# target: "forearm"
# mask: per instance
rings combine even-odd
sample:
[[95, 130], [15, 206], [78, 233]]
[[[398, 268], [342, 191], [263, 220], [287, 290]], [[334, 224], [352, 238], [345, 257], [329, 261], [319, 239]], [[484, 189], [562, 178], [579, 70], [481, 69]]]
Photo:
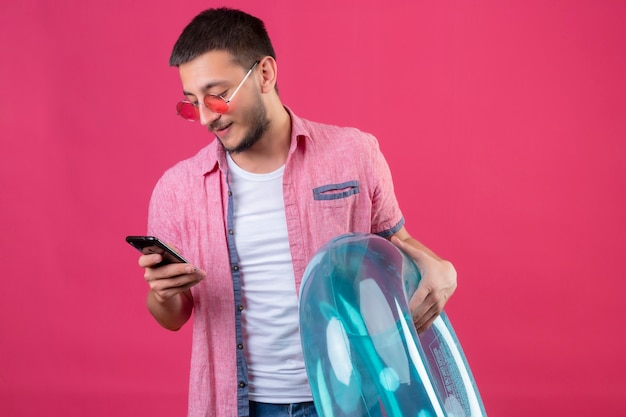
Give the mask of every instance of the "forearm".
[[409, 236], [402, 241], [417, 249], [424, 252], [429, 255], [433, 258], [439, 261], [443, 261], [443, 259], [436, 254], [430, 249], [418, 241], [414, 238]]
[[147, 297], [147, 308], [160, 325], [167, 329], [174, 331], [178, 330], [187, 322], [191, 315], [193, 308], [193, 298], [189, 289], [170, 298], [163, 300], [153, 291], [149, 291]]
[[[448, 277], [447, 280], [455, 282], [454, 287], [456, 287], [456, 278], [457, 274], [454, 265], [449, 261], [442, 258], [414, 238], [411, 237], [403, 241], [413, 247], [429, 255], [430, 257], [438, 262], [436, 269], [439, 277]], [[420, 258], [414, 259], [421, 272], [428, 260], [424, 260]]]

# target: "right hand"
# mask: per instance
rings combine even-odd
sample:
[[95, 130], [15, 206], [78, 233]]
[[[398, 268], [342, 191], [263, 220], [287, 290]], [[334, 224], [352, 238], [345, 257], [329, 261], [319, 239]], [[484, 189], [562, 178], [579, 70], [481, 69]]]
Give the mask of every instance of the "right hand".
[[157, 254], [141, 255], [138, 262], [141, 267], [145, 268], [145, 272], [144, 277], [157, 301], [162, 303], [180, 294], [185, 292], [200, 282], [206, 277], [206, 273], [190, 264], [182, 263], [173, 263], [157, 267], [153, 267], [162, 261], [161, 255]]

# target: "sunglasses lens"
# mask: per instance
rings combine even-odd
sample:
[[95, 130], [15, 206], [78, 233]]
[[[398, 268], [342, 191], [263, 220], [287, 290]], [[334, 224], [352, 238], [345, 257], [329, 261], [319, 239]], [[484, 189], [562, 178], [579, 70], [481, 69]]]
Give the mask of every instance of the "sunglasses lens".
[[182, 101], [177, 104], [176, 109], [177, 107], [177, 113], [183, 118], [190, 121], [195, 121], [199, 120], [198, 109], [190, 103]]
[[218, 96], [211, 95], [207, 95], [204, 99], [205, 105], [208, 109], [215, 113], [223, 114], [229, 111], [228, 105], [224, 99]]

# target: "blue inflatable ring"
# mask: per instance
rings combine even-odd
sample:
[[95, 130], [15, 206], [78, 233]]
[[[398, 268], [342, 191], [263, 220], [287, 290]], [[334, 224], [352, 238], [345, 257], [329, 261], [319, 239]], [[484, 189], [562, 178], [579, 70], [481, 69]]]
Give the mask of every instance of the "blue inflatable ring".
[[309, 263], [304, 275], [300, 297], [300, 322], [303, 352], [308, 376], [318, 414], [323, 417], [387, 416], [392, 417], [469, 417], [486, 416], [485, 410], [469, 366], [450, 322], [444, 312], [438, 317], [429, 330], [418, 336], [413, 324], [408, 302], [420, 282], [419, 270], [410, 258], [386, 239], [372, 234], [350, 234], [337, 237], [320, 249]]

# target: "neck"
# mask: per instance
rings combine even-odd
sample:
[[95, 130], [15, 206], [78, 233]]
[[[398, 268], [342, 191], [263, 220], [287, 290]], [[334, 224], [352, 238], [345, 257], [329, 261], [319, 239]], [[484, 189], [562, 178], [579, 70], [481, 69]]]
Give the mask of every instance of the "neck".
[[261, 174], [272, 172], [276, 170], [285, 164], [288, 154], [291, 142], [291, 119], [289, 114], [285, 108], [280, 103], [280, 106], [275, 106], [273, 111], [268, 111], [267, 116], [270, 122], [269, 127], [261, 139], [251, 148], [243, 152], [230, 155], [233, 161], [240, 167], [248, 172]]

